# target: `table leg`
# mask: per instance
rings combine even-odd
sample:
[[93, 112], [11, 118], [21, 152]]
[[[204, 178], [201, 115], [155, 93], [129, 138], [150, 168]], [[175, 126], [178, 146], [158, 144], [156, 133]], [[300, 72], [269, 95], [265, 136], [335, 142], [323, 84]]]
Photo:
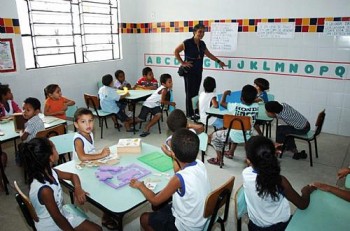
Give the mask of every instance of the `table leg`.
[[131, 102], [133, 106], [133, 113], [132, 111], [133, 117], [133, 129], [134, 127], [133, 131], [134, 135], [136, 134], [136, 130], [135, 117], [135, 113], [136, 103], [132, 102]]
[[1, 176], [5, 191], [6, 195], [9, 195], [9, 193], [7, 185], [9, 182], [4, 170], [4, 167], [2, 161], [2, 148], [0, 144], [0, 168]]
[[205, 132], [207, 133], [208, 127], [208, 123], [209, 119], [211, 116], [212, 115], [207, 115], [206, 122]]

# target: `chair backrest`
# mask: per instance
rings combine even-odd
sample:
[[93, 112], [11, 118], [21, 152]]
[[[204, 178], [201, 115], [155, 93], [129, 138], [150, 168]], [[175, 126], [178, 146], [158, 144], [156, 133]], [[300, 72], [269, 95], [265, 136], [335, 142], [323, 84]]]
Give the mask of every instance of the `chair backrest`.
[[84, 96], [84, 98], [87, 108], [92, 108], [97, 112], [98, 109], [100, 109], [100, 102], [98, 96], [85, 93]]
[[71, 105], [73, 106], [68, 106], [67, 111], [66, 109], [66, 114], [67, 120], [69, 120], [73, 121], [74, 119], [74, 115], [76, 111], [78, 108], [76, 105]]
[[244, 216], [242, 215], [247, 214], [247, 206], [245, 198], [244, 189], [242, 184], [237, 191], [236, 191], [234, 199], [235, 205], [235, 215], [237, 227], [237, 231], [240, 230], [241, 230], [241, 221], [240, 219]]
[[43, 138], [49, 138], [53, 136], [56, 136], [61, 135], [66, 133], [66, 126], [63, 124], [62, 124], [52, 127], [46, 129], [38, 132], [36, 135], [37, 139], [38, 137]]
[[192, 106], [193, 110], [195, 110], [199, 108], [198, 106], [199, 96], [197, 96], [199, 95], [195, 96], [191, 98]]
[[207, 196], [205, 204], [204, 213], [203, 217], [207, 218], [211, 217], [209, 223], [208, 229], [206, 230], [211, 230], [212, 227], [217, 218], [217, 215], [220, 208], [224, 205], [225, 205], [225, 207], [224, 218], [220, 221], [224, 222], [227, 220], [229, 208], [230, 198], [232, 191], [235, 179], [234, 175], [230, 179], [218, 188], [213, 191]]
[[204, 151], [204, 153], [207, 149], [208, 143], [208, 137], [207, 133], [203, 132], [199, 134], [198, 135], [200, 142], [200, 143], [199, 147], [200, 151]]
[[321, 132], [325, 118], [325, 108], [324, 110], [320, 112], [317, 118], [315, 125], [316, 128], [315, 132], [315, 136], [319, 135]]
[[35, 226], [34, 221], [38, 222], [39, 220], [39, 219], [33, 206], [29, 199], [21, 190], [18, 186], [17, 182], [15, 181], [14, 180], [14, 185], [17, 192], [15, 196], [18, 204], [29, 226], [31, 226], [33, 230], [36, 230]]
[[100, 80], [97, 82], [97, 86], [98, 90], [103, 86], [102, 80]]
[[274, 101], [275, 97], [273, 94], [267, 94], [268, 101]]
[[226, 114], [223, 117], [223, 123], [225, 128], [231, 128], [236, 130], [240, 130], [247, 131], [251, 130], [251, 117], [247, 116], [238, 116]]

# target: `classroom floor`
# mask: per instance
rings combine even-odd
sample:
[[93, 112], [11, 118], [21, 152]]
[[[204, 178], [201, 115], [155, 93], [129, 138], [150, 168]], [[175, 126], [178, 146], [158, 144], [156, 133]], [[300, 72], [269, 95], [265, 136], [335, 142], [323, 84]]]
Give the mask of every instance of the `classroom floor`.
[[[326, 182], [325, 183], [342, 185], [345, 182], [337, 182], [336, 175], [337, 170], [341, 167], [347, 167], [350, 163], [350, 141], [349, 137], [340, 136], [322, 133], [318, 139], [319, 155], [318, 159], [314, 159], [314, 167], [309, 167], [309, 159], [303, 160], [294, 160], [287, 152], [280, 161], [281, 161], [282, 174], [287, 177], [295, 189], [299, 192], [304, 185], [316, 181]], [[29, 230], [15, 200], [15, 192], [12, 186], [14, 180], [17, 180], [23, 191], [28, 192], [28, 186], [24, 184], [22, 170], [15, 165], [14, 156], [13, 142], [3, 143], [3, 148], [9, 157], [7, 169], [5, 170], [11, 184], [9, 196], [3, 192], [0, 192], [0, 218], [1, 230]], [[225, 165], [223, 169], [209, 164], [205, 161], [213, 190], [232, 176], [236, 177], [233, 194], [232, 194], [228, 221], [226, 223], [226, 230], [235, 230], [234, 206], [233, 199], [235, 191], [242, 183], [241, 173], [245, 165], [244, 161], [245, 157], [243, 146], [239, 146], [235, 153], [234, 160], [224, 159]], [[109, 128], [104, 130], [104, 138], [100, 140], [100, 132], [97, 121], [95, 121], [95, 143], [97, 148], [101, 148], [115, 144], [119, 138], [139, 137], [139, 134], [127, 133], [123, 127], [120, 132], [112, 127], [112, 121], [108, 120]], [[151, 210], [149, 204], [145, 204], [134, 210], [126, 214], [124, 218], [124, 230], [140, 230], [139, 221], [139, 217], [142, 212]], [[168, 135], [166, 123], [162, 121], [162, 134], [158, 133], [157, 125], [152, 128], [151, 135], [143, 138], [143, 142], [159, 146], [163, 143]], [[87, 202], [83, 207], [92, 221], [101, 224], [101, 220], [102, 212]], [[216, 156], [213, 148], [209, 146], [207, 152], [207, 158]], [[306, 142], [297, 142], [298, 148], [308, 150]], [[70, 203], [69, 196], [65, 194], [65, 202]], [[243, 230], [247, 230], [247, 225], [243, 222]], [[212, 230], [220, 230], [219, 224]], [[69, 129], [72, 130], [72, 124]], [[292, 206], [293, 211], [296, 208]]]

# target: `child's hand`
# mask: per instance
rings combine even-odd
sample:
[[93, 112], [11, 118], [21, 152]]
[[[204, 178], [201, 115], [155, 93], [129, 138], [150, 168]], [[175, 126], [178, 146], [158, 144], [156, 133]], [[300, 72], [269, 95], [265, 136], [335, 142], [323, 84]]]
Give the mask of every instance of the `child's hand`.
[[170, 157], [173, 157], [173, 154], [171, 150], [168, 150], [170, 149], [166, 146], [168, 145], [163, 144], [161, 147], [161, 149], [164, 153]]
[[350, 169], [348, 168], [343, 168], [339, 170], [337, 174], [337, 178], [340, 179], [346, 176], [350, 173]]
[[64, 102], [62, 109], [64, 112], [68, 109], [68, 105], [65, 103]]
[[84, 204], [86, 201], [86, 195], [90, 195], [88, 193], [84, 191], [81, 187], [76, 187], [74, 191], [75, 200], [80, 204]]
[[314, 187], [323, 191], [329, 192], [331, 187], [330, 186], [330, 185], [319, 182], [315, 182], [311, 184], [313, 185], [311, 186], [315, 186]]
[[231, 91], [230, 90], [226, 90], [224, 93], [224, 95], [230, 95], [231, 93]]
[[303, 195], [307, 195], [311, 194], [315, 189], [316, 191], [316, 187], [313, 185], [307, 185], [303, 187], [301, 191]]
[[174, 102], [170, 102], [169, 104], [174, 107], [176, 106], [176, 103]]
[[102, 150], [101, 155], [102, 153], [102, 157], [105, 157], [109, 155], [110, 153], [110, 149], [106, 147]]
[[139, 189], [143, 183], [144, 182], [141, 182], [136, 179], [131, 179], [130, 184], [129, 182], [130, 187]]

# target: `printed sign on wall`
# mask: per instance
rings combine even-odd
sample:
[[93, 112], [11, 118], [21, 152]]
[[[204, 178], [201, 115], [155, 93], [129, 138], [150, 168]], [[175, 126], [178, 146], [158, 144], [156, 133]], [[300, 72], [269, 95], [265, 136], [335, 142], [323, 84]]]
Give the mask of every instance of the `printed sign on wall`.
[[295, 30], [295, 23], [293, 22], [273, 23], [265, 23], [259, 22], [257, 26], [257, 36], [261, 38], [294, 38]]
[[13, 46], [12, 39], [0, 39], [0, 72], [12, 72], [16, 71], [16, 65], [15, 61], [14, 52]]
[[219, 52], [232, 52], [236, 50], [237, 48], [238, 25], [238, 23], [211, 23], [211, 47], [210, 45], [211, 50]]
[[350, 21], [326, 21], [324, 26], [324, 30], [323, 33], [328, 36], [346, 36], [350, 35]]

